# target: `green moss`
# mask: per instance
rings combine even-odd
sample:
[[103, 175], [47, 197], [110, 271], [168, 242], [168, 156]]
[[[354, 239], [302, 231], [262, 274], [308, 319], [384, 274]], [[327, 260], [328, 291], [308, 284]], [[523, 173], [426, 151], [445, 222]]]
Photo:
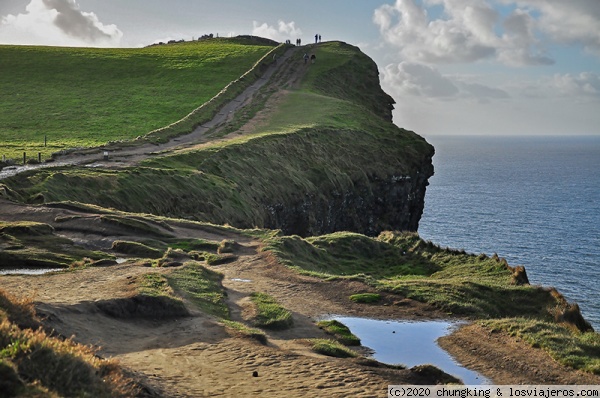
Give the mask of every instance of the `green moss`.
[[112, 255], [97, 251], [91, 251], [76, 245], [71, 240], [55, 235], [53, 227], [47, 224], [31, 222], [0, 222], [0, 268], [65, 268], [76, 262], [80, 261], [86, 258], [93, 260], [110, 259]]

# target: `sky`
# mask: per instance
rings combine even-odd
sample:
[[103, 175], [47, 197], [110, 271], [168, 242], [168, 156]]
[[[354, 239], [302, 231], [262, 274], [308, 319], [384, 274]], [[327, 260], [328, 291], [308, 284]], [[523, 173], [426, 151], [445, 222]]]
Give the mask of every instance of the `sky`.
[[314, 42], [314, 34], [320, 34], [323, 41], [338, 40], [358, 46], [378, 64], [383, 89], [396, 99], [394, 123], [425, 136], [442, 135], [600, 135], [600, 0], [263, 0], [9, 0], [0, 0], [0, 44], [108, 47], [140, 47], [161, 41], [195, 39], [204, 34], [228, 36], [253, 34], [280, 41], [301, 39], [304, 44]]

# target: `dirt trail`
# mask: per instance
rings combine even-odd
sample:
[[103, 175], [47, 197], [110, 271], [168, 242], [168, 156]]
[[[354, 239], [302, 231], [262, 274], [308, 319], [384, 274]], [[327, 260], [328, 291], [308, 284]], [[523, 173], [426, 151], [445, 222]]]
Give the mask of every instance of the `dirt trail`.
[[[294, 70], [296, 74], [300, 72], [290, 65], [290, 58], [299, 49], [294, 47], [287, 50], [278, 60], [276, 64], [271, 64], [261, 77], [233, 100], [223, 106], [218, 113], [212, 120], [197, 127], [192, 133], [174, 138], [166, 143], [160, 144], [142, 143], [138, 145], [119, 148], [110, 151], [108, 161], [104, 159], [104, 151], [102, 147], [85, 149], [58, 156], [54, 162], [30, 165], [6, 167], [0, 170], [0, 180], [10, 177], [25, 171], [40, 169], [66, 166], [85, 165], [108, 168], [115, 167], [125, 167], [130, 166], [150, 157], [198, 144], [209, 142], [210, 138], [206, 137], [206, 133], [212, 129], [222, 126], [232, 119], [235, 113], [252, 102], [258, 92], [268, 83], [280, 86], [287, 86], [287, 82], [280, 81], [281, 77], [290, 75], [285, 71]], [[291, 77], [291, 81], [297, 81], [299, 75]], [[278, 81], [271, 81], [275, 74]]]
[[[46, 326], [67, 337], [74, 336], [75, 341], [100, 347], [100, 355], [119, 359], [121, 363], [141, 375], [166, 397], [258, 396], [263, 397], [303, 397], [344, 396], [361, 397], [384, 396], [388, 384], [432, 383], [409, 370], [397, 370], [367, 366], [359, 360], [330, 358], [311, 352], [304, 339], [328, 337], [314, 324], [318, 318], [330, 314], [365, 316], [383, 319], [435, 319], [447, 316], [426, 305], [391, 295], [384, 297], [384, 305], [373, 306], [357, 304], [347, 299], [352, 294], [371, 291], [370, 287], [356, 281], [327, 281], [297, 274], [261, 253], [259, 242], [231, 231], [213, 229], [197, 224], [169, 220], [169, 230], [174, 237], [214, 240], [231, 239], [241, 244], [235, 251], [237, 261], [212, 268], [224, 274], [223, 284], [227, 292], [233, 320], [244, 322], [248, 319], [248, 296], [253, 292], [263, 292], [272, 296], [293, 313], [294, 327], [284, 331], [267, 331], [268, 343], [266, 347], [255, 341], [230, 334], [217, 318], [206, 315], [189, 305], [191, 316], [167, 319], [137, 318], [125, 319], [108, 316], [97, 304], [103, 300], [129, 299], [134, 293], [135, 279], [147, 272], [170, 272], [175, 268], [148, 268], [129, 262], [114, 266], [93, 268], [36, 276], [0, 276], [0, 288], [15, 295], [33, 298]], [[547, 354], [501, 333], [490, 335], [478, 327], [466, 327], [444, 340], [442, 344], [466, 365], [497, 383], [511, 384], [534, 380], [540, 384], [581, 382], [600, 385], [600, 378], [572, 371], [555, 363]], [[139, 240], [150, 236], [123, 236], [123, 231], [107, 229], [100, 231], [89, 219], [99, 215], [45, 206], [29, 206], [0, 201], [0, 219], [42, 221], [60, 228], [65, 226], [55, 221], [59, 217], [85, 215], [77, 224], [59, 231], [60, 235], [97, 247], [119, 238]]]

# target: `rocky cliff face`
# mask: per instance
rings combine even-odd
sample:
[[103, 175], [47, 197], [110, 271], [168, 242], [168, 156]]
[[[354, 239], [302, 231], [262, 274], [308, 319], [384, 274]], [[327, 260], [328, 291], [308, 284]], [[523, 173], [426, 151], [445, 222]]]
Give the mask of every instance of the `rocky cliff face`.
[[351, 231], [373, 236], [385, 230], [416, 231], [423, 211], [425, 193], [429, 178], [433, 173], [433, 168], [430, 162], [425, 162], [422, 169], [411, 175], [391, 175], [384, 178], [372, 176], [362, 181], [356, 181], [352, 189], [341, 191], [322, 192], [318, 195], [310, 194], [300, 196], [293, 202], [268, 204], [263, 207], [267, 213], [263, 226], [267, 228], [280, 229], [287, 235], [313, 236], [340, 231]]

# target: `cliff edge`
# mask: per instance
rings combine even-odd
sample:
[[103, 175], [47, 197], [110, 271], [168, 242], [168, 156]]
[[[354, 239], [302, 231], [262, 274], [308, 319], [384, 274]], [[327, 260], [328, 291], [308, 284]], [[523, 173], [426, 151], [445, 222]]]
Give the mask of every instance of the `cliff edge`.
[[[224, 123], [208, 132], [196, 145], [163, 153], [156, 153], [135, 164], [125, 162], [96, 164], [92, 167], [71, 167], [47, 169], [18, 175], [4, 181], [13, 199], [29, 203], [43, 203], [61, 201], [77, 201], [128, 211], [199, 220], [245, 228], [260, 227], [281, 230], [285, 233], [307, 236], [345, 230], [374, 235], [384, 230], [401, 230], [416, 231], [423, 209], [427, 180], [433, 173], [433, 147], [415, 133], [401, 129], [391, 122], [394, 100], [381, 89], [376, 64], [356, 47], [340, 42], [329, 42], [321, 44], [288, 49], [288, 55], [275, 66], [277, 70], [269, 82], [239, 111]], [[304, 53], [316, 56], [315, 63], [304, 61]]]

